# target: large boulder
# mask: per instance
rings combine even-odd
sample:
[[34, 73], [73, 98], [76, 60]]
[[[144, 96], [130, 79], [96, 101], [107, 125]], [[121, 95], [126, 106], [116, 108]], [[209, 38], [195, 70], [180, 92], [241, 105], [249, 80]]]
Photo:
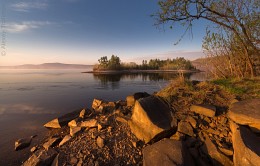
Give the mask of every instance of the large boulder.
[[146, 143], [147, 143], [156, 137], [156, 139], [157, 139], [163, 135], [167, 134], [172, 135], [175, 129], [175, 132], [177, 127], [178, 126], [173, 126], [173, 117], [170, 108], [159, 98], [155, 96], [151, 96], [149, 97], [143, 98], [136, 101], [135, 104], [132, 114], [132, 116], [128, 123], [130, 127], [133, 134], [135, 134], [138, 139], [142, 140]]
[[258, 137], [248, 129], [246, 127], [238, 125], [233, 122], [230, 122], [230, 126], [232, 133], [232, 138], [234, 153], [233, 159], [234, 163], [235, 166], [246, 166], [244, 165], [259, 166], [260, 164], [260, 138]]
[[58, 154], [55, 150], [50, 148], [50, 149], [46, 151], [47, 150], [41, 150], [37, 151], [33, 154], [32, 155], [29, 159], [24, 162], [22, 166], [42, 166], [51, 165], [54, 159], [57, 155]]
[[237, 123], [243, 125], [248, 125], [253, 128], [260, 130], [260, 99], [249, 99], [243, 101], [237, 102], [231, 105], [231, 106], [228, 113], [229, 118], [236, 122]]
[[70, 121], [78, 117], [81, 111], [82, 110], [76, 110], [76, 111], [66, 114], [58, 118], [56, 118], [49, 122], [44, 125], [44, 127], [49, 128], [61, 128], [63, 126], [67, 125], [69, 121]]
[[156, 166], [160, 165], [167, 166], [193, 166], [194, 162], [187, 149], [183, 142], [169, 139], [164, 139], [154, 144], [146, 146], [143, 150], [143, 165], [146, 166]]
[[144, 92], [138, 92], [133, 95], [127, 96], [126, 98], [127, 106], [134, 106], [136, 100], [140, 99], [141, 98], [149, 97], [150, 95], [148, 93]]
[[216, 112], [216, 107], [211, 105], [206, 105], [202, 104], [204, 105], [192, 105], [190, 108], [191, 111], [205, 116], [210, 117], [214, 117]]

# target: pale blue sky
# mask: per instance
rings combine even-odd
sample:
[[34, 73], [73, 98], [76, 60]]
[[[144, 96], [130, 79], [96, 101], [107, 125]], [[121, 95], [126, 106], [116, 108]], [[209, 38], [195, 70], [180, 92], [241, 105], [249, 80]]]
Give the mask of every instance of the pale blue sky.
[[120, 57], [122, 61], [132, 61], [139, 62], [143, 59], [157, 58], [164, 59], [169, 58], [184, 57], [192, 60], [197, 58], [203, 56], [201, 47], [202, 39], [205, 34], [205, 22], [200, 21], [194, 24], [193, 33], [193, 38], [188, 33], [179, 45], [175, 46], [174, 44], [184, 32], [183, 26], [175, 26], [172, 30], [165, 26], [165, 30], [159, 29], [153, 25], [156, 21], [150, 15], [159, 10], [156, 0], [0, 0], [1, 12], [1, 26], [6, 28], [1, 28], [1, 41], [1, 50], [6, 52], [6, 56], [0, 56], [0, 65], [38, 64], [42, 63], [53, 62], [87, 64], [92, 64], [97, 63], [98, 58], [102, 56], [110, 56], [114, 54]]

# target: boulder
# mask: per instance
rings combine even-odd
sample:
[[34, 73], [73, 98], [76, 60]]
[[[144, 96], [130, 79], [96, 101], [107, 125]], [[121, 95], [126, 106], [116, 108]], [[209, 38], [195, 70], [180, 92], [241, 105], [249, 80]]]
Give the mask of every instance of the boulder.
[[51, 165], [54, 159], [57, 155], [58, 154], [55, 150], [50, 148], [48, 151], [44, 150], [40, 150], [35, 152], [31, 157], [22, 164], [22, 166], [42, 166]]
[[237, 102], [231, 105], [229, 110], [228, 113], [229, 118], [233, 120], [235, 122], [242, 125], [248, 125], [253, 128], [260, 130], [260, 99], [247, 99], [249, 100], [245, 100], [238, 102]]
[[76, 111], [66, 114], [58, 118], [56, 118], [49, 122], [44, 125], [44, 127], [49, 128], [61, 128], [63, 126], [67, 125], [69, 121], [70, 121], [78, 117], [81, 110], [76, 110]]
[[46, 142], [43, 144], [43, 147], [47, 150], [51, 147], [55, 146], [60, 140], [61, 139], [57, 137], [55, 138], [51, 138]]
[[128, 120], [128, 123], [133, 134], [135, 134], [138, 139], [143, 140], [146, 144], [154, 138], [158, 139], [167, 135], [169, 136], [173, 134], [176, 130], [177, 126], [172, 126], [173, 117], [170, 108], [159, 98], [155, 96], [148, 96], [150, 97], [143, 98], [136, 101], [135, 104], [132, 114], [132, 116], [130, 120]]
[[59, 144], [59, 146], [61, 146], [67, 142], [71, 139], [71, 136], [70, 135], [66, 135]]
[[194, 136], [193, 128], [192, 127], [189, 122], [184, 121], [180, 121], [178, 125], [178, 130], [177, 131], [184, 134], [191, 136], [191, 137]]
[[206, 152], [204, 153], [207, 153], [211, 158], [214, 165], [218, 165], [231, 166], [233, 165], [233, 162], [226, 156], [220, 152], [218, 150], [214, 143], [212, 142], [207, 134], [204, 134], [205, 138], [205, 144], [204, 144]]
[[99, 99], [94, 99], [92, 103], [92, 108], [95, 110], [97, 110], [102, 103], [103, 101]]
[[81, 127], [71, 127], [70, 130], [70, 134], [72, 137], [76, 135], [77, 133], [81, 131]]
[[16, 141], [15, 142], [15, 148], [16, 152], [18, 150], [20, 150], [29, 146], [30, 146], [32, 138], [31, 137], [29, 138], [25, 138], [19, 139]]
[[193, 166], [194, 162], [183, 142], [169, 139], [165, 139], [151, 145], [146, 146], [143, 150], [143, 165], [146, 166], [156, 166], [160, 165], [167, 166]]
[[79, 126], [87, 128], [97, 127], [98, 125], [98, 123], [96, 119], [92, 119], [90, 120], [89, 120], [81, 122], [81, 125]]
[[127, 96], [126, 100], [127, 104], [127, 106], [134, 106], [136, 100], [140, 99], [141, 98], [149, 97], [150, 95], [148, 93], [144, 92], [138, 92], [133, 95]]
[[210, 117], [214, 117], [216, 112], [216, 107], [211, 105], [192, 105], [190, 108], [191, 111], [205, 116]]
[[238, 125], [231, 121], [230, 124], [230, 128], [232, 132], [232, 138], [234, 153], [233, 157], [234, 165], [237, 166], [251, 165], [252, 166], [259, 166], [260, 164], [260, 138], [258, 137], [248, 129], [246, 127]]

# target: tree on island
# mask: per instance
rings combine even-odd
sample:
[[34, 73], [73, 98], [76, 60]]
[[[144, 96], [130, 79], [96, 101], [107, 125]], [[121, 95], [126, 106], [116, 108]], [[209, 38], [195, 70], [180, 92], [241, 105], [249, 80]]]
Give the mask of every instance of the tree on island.
[[120, 65], [121, 61], [120, 58], [118, 56], [112, 55], [110, 59], [108, 60], [107, 56], [104, 56], [99, 59], [98, 60], [99, 64], [94, 66], [93, 70], [101, 70], [99, 71], [106, 70], [120, 70], [121, 68], [121, 63]]
[[253, 77], [260, 74], [260, 30], [259, 32], [260, 24], [260, 0], [232, 0], [234, 1], [226, 0], [159, 0], [160, 11], [154, 15], [157, 19], [156, 25], [167, 24], [172, 28], [172, 24], [179, 23], [187, 28], [182, 38], [187, 31], [192, 29], [193, 22], [199, 19], [207, 20], [216, 25], [212, 32], [208, 29], [204, 42], [203, 47], [208, 57], [213, 61], [211, 64], [214, 68], [213, 72], [216, 77], [221, 77], [225, 78], [230, 77], [246, 77], [250, 76]]

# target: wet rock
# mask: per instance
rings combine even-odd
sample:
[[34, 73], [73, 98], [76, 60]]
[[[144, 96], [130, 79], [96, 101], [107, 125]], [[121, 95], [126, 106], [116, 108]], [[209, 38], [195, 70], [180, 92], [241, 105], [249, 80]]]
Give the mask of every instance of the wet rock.
[[226, 156], [218, 151], [217, 147], [215, 145], [210, 139], [207, 134], [204, 134], [205, 138], [205, 146], [206, 152], [204, 153], [208, 153], [208, 154], [212, 159], [212, 163], [213, 161], [214, 165], [219, 165], [219, 164], [227, 166], [232, 166], [233, 164], [233, 162]]
[[[150, 141], [155, 137], [159, 140], [160, 134], [165, 135], [163, 136], [168, 135], [166, 134], [172, 135], [176, 130], [176, 126], [172, 128], [171, 123], [173, 119], [171, 111], [169, 107], [162, 100], [157, 97], [153, 96], [149, 96], [151, 97], [142, 98], [135, 102], [135, 104], [132, 115], [131, 120], [127, 121], [133, 134], [135, 134], [138, 139], [142, 140], [146, 143]], [[173, 128], [175, 131], [171, 131]]]
[[156, 166], [160, 165], [169, 166], [177, 165], [182, 166], [193, 166], [194, 162], [187, 149], [183, 143], [182, 141], [178, 141], [169, 139], [165, 139], [151, 145], [146, 146], [143, 150], [143, 165], [146, 166]]
[[96, 119], [92, 119], [90, 120], [89, 120], [81, 122], [81, 125], [79, 126], [87, 128], [97, 127], [98, 125], [98, 123]]
[[260, 99], [250, 99], [238, 102], [237, 102], [231, 105], [230, 110], [229, 108], [228, 114], [229, 118], [233, 120], [235, 122], [242, 125], [248, 125], [253, 128], [260, 130]]
[[178, 130], [177, 131], [184, 134], [191, 136], [195, 136], [194, 135], [193, 129], [189, 122], [184, 121], [180, 121], [178, 124]]
[[196, 113], [209, 117], [213, 117], [215, 116], [216, 108], [215, 106], [209, 105], [192, 105], [190, 108], [190, 110]]
[[81, 127], [71, 127], [70, 130], [70, 134], [72, 137], [76, 135], [77, 133], [81, 131]]
[[100, 148], [104, 147], [104, 139], [103, 139], [100, 137], [98, 137], [96, 141], [96, 142], [99, 148], [100, 146]]
[[233, 159], [234, 163], [234, 165], [241, 166], [247, 165], [258, 166], [260, 165], [260, 138], [258, 137], [248, 129], [243, 126], [240, 126], [234, 123], [235, 122], [230, 122], [230, 126], [232, 133], [232, 138], [234, 153]]
[[44, 127], [49, 128], [61, 128], [63, 126], [67, 125], [69, 121], [70, 121], [78, 117], [80, 112], [80, 110], [78, 110], [73, 112], [72, 112], [64, 115], [58, 118], [54, 119], [51, 121], [45, 124]]
[[29, 146], [30, 146], [32, 138], [31, 137], [29, 138], [25, 138], [19, 139], [16, 141], [15, 142], [15, 149], [16, 151], [19, 150], [23, 149]]
[[46, 142], [43, 144], [43, 147], [47, 150], [51, 147], [55, 146], [57, 143], [58, 142], [60, 141], [60, 138], [56, 137], [57, 138], [51, 138]]
[[58, 154], [55, 150], [50, 148], [48, 151], [44, 150], [40, 150], [35, 152], [31, 157], [22, 164], [24, 166], [42, 166], [51, 165], [54, 159], [57, 155]]
[[71, 136], [70, 135], [66, 135], [59, 144], [59, 146], [62, 146], [63, 145], [71, 139]]

